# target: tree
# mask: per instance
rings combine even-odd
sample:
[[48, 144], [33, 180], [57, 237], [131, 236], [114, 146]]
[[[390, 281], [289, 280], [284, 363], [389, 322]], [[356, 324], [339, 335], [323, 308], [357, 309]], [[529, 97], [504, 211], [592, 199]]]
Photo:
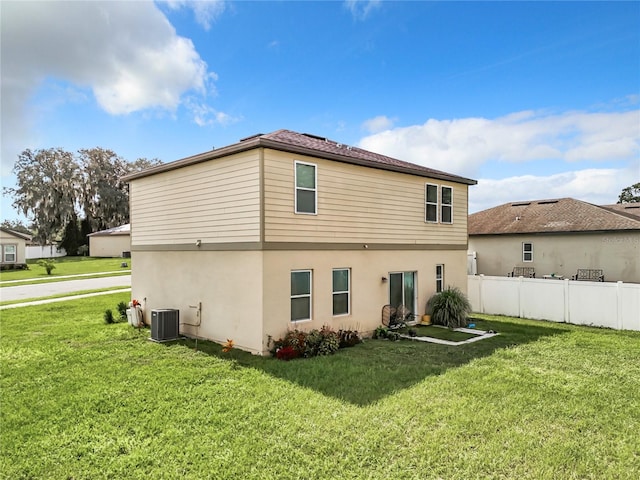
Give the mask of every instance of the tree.
[[[42, 244], [49, 243], [62, 233], [72, 220], [77, 225], [79, 218], [83, 218], [82, 224], [82, 238], [74, 240], [80, 246], [87, 243], [86, 233], [113, 227], [129, 222], [128, 185], [121, 180], [124, 175], [142, 170], [160, 164], [160, 160], [141, 158], [129, 163], [110, 150], [97, 147], [92, 149], [82, 149], [75, 155], [58, 148], [31, 151], [27, 149], [20, 154], [13, 170], [17, 178], [17, 188], [3, 188], [3, 193], [13, 197], [13, 206], [21, 211], [32, 220], [35, 231], [34, 239]], [[71, 241], [71, 229], [65, 240]], [[70, 246], [72, 251], [77, 251], [73, 242]]]
[[64, 248], [68, 256], [78, 256], [78, 249], [82, 243], [81, 243], [79, 226], [78, 225], [76, 218], [72, 218], [67, 224], [64, 231], [63, 237], [59, 245], [60, 247]]
[[627, 203], [640, 203], [640, 182], [633, 185], [628, 187], [627, 187], [622, 190], [620, 194], [617, 202], [618, 204]]
[[129, 215], [128, 206], [128, 193], [125, 185], [121, 179], [127, 172], [126, 162], [112, 151], [98, 147], [91, 149], [79, 149], [79, 161], [83, 179], [83, 187], [81, 191], [81, 204], [85, 217], [97, 231], [127, 223]]
[[3, 192], [14, 197], [13, 206], [21, 211], [24, 215], [32, 218], [37, 230], [33, 239], [43, 245], [51, 241], [55, 236], [67, 223], [71, 218], [75, 217], [80, 178], [79, 169], [71, 153], [65, 151], [60, 148], [49, 148], [51, 149], [33, 151], [28, 149], [20, 154], [14, 168], [17, 179], [17, 188], [4, 188]]

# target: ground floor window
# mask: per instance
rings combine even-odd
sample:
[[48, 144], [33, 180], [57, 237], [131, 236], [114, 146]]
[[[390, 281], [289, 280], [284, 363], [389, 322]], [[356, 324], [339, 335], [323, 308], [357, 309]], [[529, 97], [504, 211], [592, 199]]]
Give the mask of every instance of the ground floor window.
[[3, 262], [8, 263], [15, 263], [16, 261], [16, 245], [4, 245], [3, 248]]
[[291, 321], [311, 320], [312, 316], [312, 270], [297, 270], [291, 272]]
[[444, 286], [444, 265], [442, 264], [438, 264], [440, 265], [436, 265], [436, 292], [440, 292], [443, 290]]
[[333, 316], [346, 315], [350, 313], [350, 269], [334, 269], [333, 272], [332, 284], [333, 296]]
[[417, 272], [392, 272], [389, 277], [389, 304], [395, 307], [403, 305], [413, 312], [414, 314], [417, 313], [416, 306], [416, 282]]

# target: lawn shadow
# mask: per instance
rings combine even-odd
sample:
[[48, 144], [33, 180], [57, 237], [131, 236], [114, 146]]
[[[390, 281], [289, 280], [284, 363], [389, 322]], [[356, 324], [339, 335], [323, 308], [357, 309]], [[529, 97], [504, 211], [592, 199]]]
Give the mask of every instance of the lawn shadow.
[[[460, 367], [475, 359], [488, 356], [498, 349], [534, 342], [543, 337], [562, 334], [568, 331], [560, 324], [533, 324], [503, 319], [475, 320], [477, 329], [498, 331], [499, 335], [480, 341], [458, 346], [451, 346], [407, 340], [395, 341], [367, 339], [362, 343], [351, 348], [342, 349], [334, 355], [287, 361], [278, 360], [274, 358], [257, 356], [238, 350], [224, 353], [220, 345], [210, 342], [198, 341], [198, 351], [236, 362], [240, 366], [258, 369], [273, 376], [359, 406], [369, 405], [395, 392], [412, 386], [431, 376], [437, 376], [452, 368]], [[179, 342], [194, 349], [196, 343], [190, 339], [184, 339]]]

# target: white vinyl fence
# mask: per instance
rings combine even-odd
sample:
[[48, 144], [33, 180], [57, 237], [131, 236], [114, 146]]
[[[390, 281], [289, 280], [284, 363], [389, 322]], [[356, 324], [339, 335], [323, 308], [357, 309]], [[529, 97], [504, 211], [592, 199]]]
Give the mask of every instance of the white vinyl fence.
[[27, 259], [52, 258], [61, 257], [66, 256], [66, 252], [64, 248], [63, 248], [58, 251], [57, 245], [47, 245], [43, 246], [26, 246], [25, 257]]
[[570, 323], [574, 324], [598, 326], [621, 330], [633, 330], [640, 331], [640, 284], [573, 281], [569, 280], [518, 278], [477, 275], [468, 275], [468, 297], [475, 312]]

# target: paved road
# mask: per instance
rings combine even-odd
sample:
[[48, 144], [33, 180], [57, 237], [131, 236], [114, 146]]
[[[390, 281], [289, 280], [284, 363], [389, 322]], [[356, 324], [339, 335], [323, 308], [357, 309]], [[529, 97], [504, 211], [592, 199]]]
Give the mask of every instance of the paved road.
[[131, 275], [124, 275], [122, 276], [116, 276], [86, 279], [82, 279], [27, 285], [4, 287], [0, 290], [0, 301], [7, 301], [22, 300], [30, 298], [43, 297], [88, 290], [117, 287], [122, 286], [131, 287]]

